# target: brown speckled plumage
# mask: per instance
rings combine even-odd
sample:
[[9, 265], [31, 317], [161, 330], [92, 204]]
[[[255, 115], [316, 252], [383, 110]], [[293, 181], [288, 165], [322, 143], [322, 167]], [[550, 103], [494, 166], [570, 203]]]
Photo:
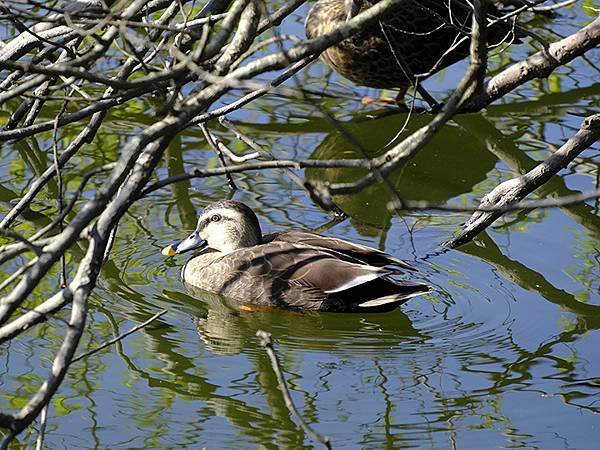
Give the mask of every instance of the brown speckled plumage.
[[[187, 262], [182, 271], [182, 276], [186, 284], [249, 304], [327, 311], [388, 311], [403, 303], [409, 298], [429, 291], [429, 287], [424, 284], [394, 280], [391, 276], [400, 274], [402, 270], [414, 270], [409, 264], [381, 251], [349, 242], [301, 231], [291, 231], [263, 236], [259, 245], [243, 245], [246, 240], [256, 238], [242, 234], [261, 234], [256, 217], [250, 209], [241, 209], [238, 202], [227, 201], [218, 207], [209, 206], [199, 219], [198, 233], [203, 234], [211, 246], [211, 234], [221, 236], [221, 227], [228, 227], [223, 233], [239, 241], [234, 251], [224, 252], [207, 247]], [[223, 219], [210, 230], [203, 229], [211, 220], [215, 210]], [[225, 218], [230, 214], [240, 222], [236, 224]], [[234, 208], [242, 214], [233, 213]]]
[[[468, 56], [469, 39], [450, 52], [447, 50], [461, 37], [469, 35], [472, 11], [464, 0], [406, 0], [398, 5], [381, 23], [376, 24], [328, 49], [320, 56], [333, 69], [356, 84], [376, 88], [396, 88], [405, 89], [410, 86], [414, 75], [434, 73]], [[306, 20], [306, 33], [309, 38], [314, 38], [331, 31], [345, 21], [347, 15], [345, 0], [319, 0], [311, 9]], [[498, 24], [489, 28], [489, 44], [495, 44], [503, 40], [510, 31], [510, 27], [504, 24]], [[361, 11], [380, 1], [378, 0], [365, 0], [362, 4]], [[352, 2], [346, 0], [347, 6]]]

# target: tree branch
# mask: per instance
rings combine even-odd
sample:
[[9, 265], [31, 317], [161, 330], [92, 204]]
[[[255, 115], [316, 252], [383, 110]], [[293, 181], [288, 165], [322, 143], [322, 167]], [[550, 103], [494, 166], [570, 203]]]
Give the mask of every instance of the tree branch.
[[330, 450], [332, 449], [331, 443], [328, 437], [322, 435], [310, 427], [299, 413], [292, 400], [277, 355], [274, 350], [270, 334], [262, 330], [258, 330], [255, 334], [259, 337], [261, 346], [264, 348], [268, 355], [277, 378], [280, 390], [284, 398], [284, 402], [290, 413], [297, 421], [302, 429], [314, 439], [322, 444], [326, 448]]
[[477, 111], [485, 107], [526, 82], [536, 78], [548, 77], [555, 69], [567, 63], [600, 45], [600, 17], [582, 29], [564, 39], [551, 44], [546, 48], [504, 70], [488, 81], [482, 94], [474, 97], [463, 106], [462, 111]]
[[577, 156], [600, 138], [600, 113], [588, 117], [584, 120], [579, 131], [566, 142], [563, 146], [547, 159], [525, 174], [502, 183], [484, 197], [479, 204], [482, 209], [492, 207], [497, 209], [490, 212], [476, 212], [465, 225], [460, 234], [444, 244], [445, 247], [453, 248], [466, 243], [504, 214], [502, 208], [510, 205], [520, 200], [547, 181], [565, 167]]

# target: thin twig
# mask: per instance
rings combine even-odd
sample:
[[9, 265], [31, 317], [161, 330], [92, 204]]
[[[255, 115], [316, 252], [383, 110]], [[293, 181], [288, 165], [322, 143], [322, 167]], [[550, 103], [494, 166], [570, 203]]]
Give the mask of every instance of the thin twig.
[[37, 256], [25, 264], [22, 265], [16, 270], [8, 277], [0, 283], [0, 291], [4, 290], [7, 286], [14, 282], [17, 279], [25, 272], [31, 268], [37, 261]]
[[273, 343], [271, 339], [271, 334], [262, 330], [258, 330], [255, 334], [259, 337], [261, 346], [265, 349], [270, 359], [272, 368], [276, 375], [280, 390], [283, 396], [285, 404], [291, 414], [297, 421], [302, 429], [314, 439], [324, 445], [325, 448], [331, 450], [332, 446], [329, 438], [322, 435], [309, 426], [300, 414], [293, 402], [286, 382], [283, 373], [278, 357], [273, 347]]
[[566, 0], [561, 2], [550, 5], [540, 6], [531, 7], [532, 11], [539, 12], [552, 12], [558, 9], [574, 4], [578, 0]]
[[145, 327], [169, 311], [165, 309], [155, 314], [147, 320], [142, 323], [135, 326], [129, 330], [108, 341], [107, 341], [95, 348], [82, 354], [77, 356], [72, 359], [71, 364], [92, 355], [113, 344], [124, 339], [126, 337]]
[[18, 233], [9, 230], [5, 230], [0, 228], [0, 236], [4, 236], [12, 238], [24, 244], [28, 248], [34, 252], [39, 257], [42, 253], [42, 248], [32, 242], [28, 239]]
[[208, 129], [205, 123], [198, 124], [199, 125], [205, 137], [207, 142], [216, 152], [219, 159], [221, 165], [224, 170], [225, 168], [225, 174], [227, 178], [230, 189], [237, 190], [237, 187], [235, 183], [231, 174], [228, 169], [228, 166], [223, 155], [222, 149], [220, 147], [217, 143], [214, 137]]
[[40, 415], [40, 429], [38, 433], [38, 437], [36, 443], [36, 450], [43, 450], [43, 445], [45, 434], [47, 420], [48, 414], [49, 404], [46, 404], [43, 408]]
[[[63, 183], [60, 165], [59, 166], [58, 145], [58, 140], [57, 136], [58, 128], [58, 121], [66, 109], [68, 102], [64, 100], [62, 106], [55, 118], [55, 123], [52, 135], [53, 141], [52, 148], [54, 169], [56, 176], [58, 190], [57, 201], [57, 205], [58, 215], [61, 216], [64, 208], [64, 202]], [[66, 258], [64, 253], [61, 258], [61, 287], [65, 288], [67, 284], [66, 267]], [[61, 233], [63, 230], [63, 221], [61, 218], [58, 222], [59, 230]]]

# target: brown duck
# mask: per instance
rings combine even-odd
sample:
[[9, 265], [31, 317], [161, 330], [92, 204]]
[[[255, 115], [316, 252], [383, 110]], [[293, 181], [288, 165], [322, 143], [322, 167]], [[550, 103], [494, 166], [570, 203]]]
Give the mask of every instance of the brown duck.
[[185, 283], [244, 303], [262, 306], [288, 307], [311, 310], [349, 312], [390, 311], [412, 297], [431, 291], [429, 286], [421, 283], [402, 281], [391, 278], [407, 270], [415, 270], [408, 263], [378, 250], [361, 245], [304, 231], [288, 231], [262, 236], [258, 219], [252, 210], [243, 203], [224, 199], [209, 205], [199, 218], [197, 228], [187, 239], [163, 249], [163, 254], [171, 256], [194, 249], [201, 249], [200, 253], [189, 260], [182, 269], [182, 277]]
[[[418, 78], [422, 79], [443, 69], [466, 57], [469, 51], [471, 21], [473, 11], [467, 0], [405, 0], [396, 6], [384, 19], [323, 52], [321, 57], [327, 65], [344, 77], [358, 85], [384, 89], [395, 88], [400, 90], [396, 101], [402, 101], [406, 91]], [[309, 11], [305, 25], [308, 38], [314, 38], [336, 29], [349, 18], [379, 2], [379, 0], [319, 0]], [[512, 38], [512, 28], [510, 24], [499, 22], [488, 28], [488, 45], [497, 45], [501, 42]], [[499, 13], [491, 4], [489, 10], [490, 18]]]

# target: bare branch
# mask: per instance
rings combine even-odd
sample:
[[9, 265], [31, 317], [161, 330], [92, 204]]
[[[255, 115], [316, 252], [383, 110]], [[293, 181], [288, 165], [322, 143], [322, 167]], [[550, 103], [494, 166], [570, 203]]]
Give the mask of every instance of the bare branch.
[[478, 212], [473, 215], [465, 225], [461, 233], [446, 243], [445, 246], [453, 248], [469, 241], [503, 215], [502, 207], [508, 206], [520, 200], [547, 181], [553, 176], [568, 165], [574, 158], [600, 138], [600, 113], [588, 117], [584, 120], [579, 131], [566, 142], [563, 146], [547, 159], [525, 174], [502, 183], [484, 197], [480, 203], [480, 207], [485, 211], [485, 208], [493, 207], [498, 209], [491, 212]]
[[566, 38], [551, 44], [548, 48], [536, 53], [524, 60], [509, 67], [488, 81], [483, 94], [473, 98], [462, 108], [466, 111], [478, 111], [528, 81], [537, 78], [543, 78], [549, 76], [556, 68], [566, 64], [577, 57], [600, 45], [600, 16], [587, 26]]
[[258, 330], [255, 334], [259, 337], [261, 346], [265, 349], [270, 359], [272, 368], [276, 375], [280, 390], [284, 398], [284, 402], [290, 413], [297, 421], [302, 429], [314, 439], [322, 444], [326, 448], [330, 450], [332, 449], [331, 443], [328, 437], [322, 435], [310, 427], [299, 413], [292, 400], [277, 355], [274, 350], [270, 334], [262, 330]]
[[120, 334], [114, 338], [96, 347], [91, 350], [76, 357], [72, 359], [71, 364], [84, 358], [86, 358], [92, 355], [113, 344], [122, 340], [126, 337], [145, 327], [160, 317], [168, 312], [167, 310], [161, 310], [145, 321], [144, 322], [133, 327], [129, 330]]
[[217, 154], [219, 158], [220, 163], [222, 167], [225, 171], [230, 189], [237, 190], [237, 187], [228, 169], [228, 167], [223, 155], [223, 151], [222, 146], [219, 145], [220, 141], [216, 141], [213, 136], [208, 129], [205, 123], [199, 125], [206, 139], [210, 146], [214, 149]]
[[[514, 209], [566, 204], [600, 196], [600, 190], [557, 199], [464, 207], [402, 200], [386, 176], [411, 159], [464, 106], [482, 108], [495, 99], [492, 88], [506, 93], [518, 84], [506, 82], [519, 65], [483, 84], [486, 65], [486, 27], [494, 23], [486, 19], [484, 0], [475, 0], [472, 30], [471, 64], [444, 108], [427, 124], [379, 157], [341, 160], [279, 159], [278, 149], [264, 147], [224, 118], [225, 137], [206, 121], [237, 111], [261, 96], [273, 93], [303, 102], [302, 107], [315, 104], [307, 89], [282, 86], [327, 48], [377, 23], [404, 0], [383, 0], [321, 37], [306, 41], [292, 35], [281, 35], [275, 27], [305, 1], [290, 1], [274, 12], [261, 0], [210, 0], [199, 13], [194, 0], [166, 0], [47, 2], [25, 0], [1, 17], [20, 33], [0, 43], [0, 101], [11, 116], [6, 127], [0, 130], [0, 142], [34, 136], [43, 143], [42, 154], [50, 163], [18, 189], [0, 223], [0, 234], [18, 240], [0, 246], [0, 262], [13, 270], [0, 284], [5, 296], [0, 299], [0, 342], [4, 343], [52, 317], [68, 304], [73, 304], [67, 332], [54, 359], [53, 369], [25, 407], [13, 414], [0, 413], [0, 426], [10, 430], [3, 449], [45, 409], [74, 361], [89, 354], [73, 358], [86, 323], [88, 298], [118, 233], [118, 222], [136, 200], [172, 183], [193, 178], [205, 178], [259, 170], [284, 169], [291, 180], [305, 189], [319, 205], [333, 204], [332, 195], [356, 192], [373, 183], [384, 183], [394, 199], [389, 206], [396, 209], [433, 209], [494, 214]], [[158, 97], [143, 104], [158, 108], [146, 113], [151, 124], [123, 138], [114, 161], [81, 174], [76, 161], [87, 160], [87, 144], [98, 140], [106, 117], [124, 103], [142, 104], [136, 100], [149, 94]], [[199, 123], [207, 140], [227, 166], [214, 168], [198, 165], [187, 173], [168, 167], [171, 177], [155, 180], [165, 150], [177, 134]], [[564, 63], [591, 48], [598, 31], [595, 22], [569, 38], [549, 46], [542, 58], [535, 55], [522, 63], [529, 73], [519, 78], [520, 83], [538, 69]], [[41, 292], [39, 284], [53, 274], [52, 268], [80, 243], [86, 250], [83, 260], [70, 262], [75, 275], [65, 287], [49, 291], [44, 301], [28, 308], [31, 292]], [[310, 168], [362, 168], [369, 173], [353, 183], [312, 184], [302, 179], [300, 170]], [[27, 220], [36, 204], [48, 202], [40, 193], [55, 176], [58, 184], [58, 208], [44, 210], [42, 226], [16, 228], [20, 218]], [[328, 440], [310, 429], [295, 410], [268, 335], [266, 347], [290, 411], [308, 433], [329, 448]], [[359, 151], [365, 151], [328, 110], [321, 109], [325, 116]], [[240, 156], [226, 146], [230, 134], [254, 150]], [[543, 0], [519, 3], [502, 20], [538, 6]], [[153, 321], [164, 311], [94, 350], [108, 346]], [[455, 47], [469, 38], [466, 23]], [[84, 120], [80, 130], [65, 126]], [[274, 37], [260, 35], [271, 30]], [[59, 139], [69, 140], [62, 148]], [[88, 186], [95, 175], [94, 189]]]

